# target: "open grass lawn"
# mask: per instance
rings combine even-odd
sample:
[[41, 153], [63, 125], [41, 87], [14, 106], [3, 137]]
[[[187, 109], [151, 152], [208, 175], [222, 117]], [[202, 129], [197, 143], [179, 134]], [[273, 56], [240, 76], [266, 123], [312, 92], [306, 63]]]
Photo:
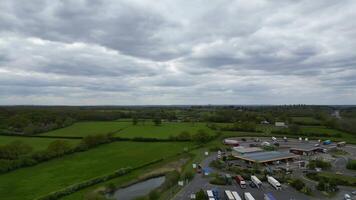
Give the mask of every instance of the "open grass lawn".
[[0, 145], [5, 145], [15, 141], [20, 141], [31, 146], [32, 147], [34, 151], [46, 149], [48, 146], [48, 144], [56, 140], [63, 140], [67, 141], [73, 145], [74, 145], [80, 142], [80, 140], [62, 139], [41, 138], [28, 137], [14, 136], [0, 136]]
[[106, 174], [123, 167], [136, 167], [160, 158], [171, 156], [183, 151], [184, 147], [192, 147], [193, 143], [174, 143], [170, 142], [154, 143], [126, 142], [117, 142], [115, 143], [107, 144], [91, 150], [62, 157], [62, 158], [50, 161], [31, 167], [20, 169], [6, 174], [0, 175], [0, 199], [13, 200], [19, 200], [34, 199], [38, 197], [76, 183], [81, 182], [99, 176]]
[[293, 122], [307, 125], [313, 125], [320, 124], [321, 122], [321, 121], [316, 119], [312, 117], [292, 117]]
[[130, 126], [119, 133], [115, 135], [118, 136], [128, 138], [138, 137], [153, 138], [169, 138], [169, 136], [175, 136], [182, 132], [183, 131], [187, 131], [191, 134], [194, 134], [200, 129], [206, 130], [207, 133], [209, 133], [213, 134], [213, 130], [212, 130], [206, 126], [206, 123], [183, 123], [167, 122], [163, 123], [159, 126], [154, 125], [152, 122], [145, 122], [144, 124], [140, 123], [134, 126], [134, 125]]
[[321, 177], [332, 178], [340, 180], [347, 182], [351, 185], [356, 185], [356, 177], [341, 175], [333, 173], [327, 172], [322, 172], [317, 175]]
[[328, 128], [324, 126], [301, 126], [301, 131], [307, 133], [318, 133], [335, 134], [341, 134], [342, 137], [339, 137], [335, 138], [331, 137], [330, 139], [333, 139], [337, 141], [343, 141], [343, 140], [349, 143], [356, 143], [356, 136], [350, 133], [348, 133], [338, 130]]
[[86, 136], [96, 134], [104, 134], [112, 132], [116, 132], [127, 127], [132, 125], [132, 123], [127, 121], [128, 122], [120, 121], [115, 121], [105, 122], [95, 121], [93, 122], [79, 122], [65, 128], [59, 129], [45, 133], [41, 134], [43, 135], [52, 136]]

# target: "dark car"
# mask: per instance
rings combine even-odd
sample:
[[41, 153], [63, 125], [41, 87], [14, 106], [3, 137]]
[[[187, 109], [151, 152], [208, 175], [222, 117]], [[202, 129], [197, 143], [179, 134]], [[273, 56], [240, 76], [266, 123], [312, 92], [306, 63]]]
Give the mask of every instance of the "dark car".
[[252, 188], [256, 188], [255, 182], [254, 184], [252, 181], [249, 183], [249, 186]]

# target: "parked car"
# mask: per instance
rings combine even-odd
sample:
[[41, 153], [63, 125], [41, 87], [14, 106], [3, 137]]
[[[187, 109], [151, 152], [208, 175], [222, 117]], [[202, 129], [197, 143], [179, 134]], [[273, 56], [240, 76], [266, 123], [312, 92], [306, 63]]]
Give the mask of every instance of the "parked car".
[[356, 195], [356, 191], [354, 191], [350, 194], [355, 195]]
[[255, 183], [251, 181], [249, 184], [250, 187], [252, 188], [256, 188], [256, 187]]
[[344, 196], [344, 200], [351, 200], [351, 196], [349, 194], [345, 194]]

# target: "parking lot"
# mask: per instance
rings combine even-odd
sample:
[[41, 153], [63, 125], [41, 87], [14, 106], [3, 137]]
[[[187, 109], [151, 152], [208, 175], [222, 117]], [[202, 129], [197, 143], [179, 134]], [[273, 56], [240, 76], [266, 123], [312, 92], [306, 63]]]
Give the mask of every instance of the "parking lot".
[[[187, 185], [175, 196], [174, 200], [183, 200], [190, 199], [191, 195], [202, 189], [205, 191], [214, 189], [218, 190], [221, 197], [224, 197], [224, 190], [237, 191], [242, 198], [244, 192], [250, 192], [256, 200], [262, 200], [265, 193], [272, 193], [277, 200], [321, 200], [326, 198], [317, 195], [312, 197], [299, 192], [287, 184], [282, 184], [282, 190], [277, 190], [271, 186], [268, 182], [263, 182], [262, 188], [253, 188], [249, 186], [250, 180], [246, 180], [247, 184], [247, 188], [243, 189], [233, 180], [231, 185], [213, 185], [209, 183], [210, 179], [202, 174], [197, 174], [193, 180]], [[300, 141], [296, 139], [291, 139], [286, 142], [282, 140], [278, 141], [280, 145], [279, 151], [289, 151], [290, 148], [307, 148], [315, 146], [319, 141]], [[335, 158], [326, 153], [319, 153], [309, 156], [301, 155], [299, 160], [313, 159], [319, 157], [323, 157], [326, 159], [330, 159], [335, 162], [339, 162], [336, 160], [342, 158]], [[294, 175], [303, 179], [303, 169], [299, 168], [298, 161], [288, 163], [288, 167], [295, 170]], [[346, 193], [350, 194], [355, 188], [340, 186], [340, 190], [332, 199], [343, 199], [343, 195]], [[201, 164], [203, 168], [209, 166], [209, 163], [217, 157], [216, 153], [207, 157]], [[349, 145], [343, 148], [350, 152], [350, 157], [354, 157], [356, 154], [356, 149], [353, 145]], [[249, 146], [256, 143], [253, 138], [246, 138], [246, 140], [239, 145]], [[286, 167], [286, 162], [281, 162], [277, 164], [270, 165], [271, 168]], [[316, 183], [313, 181], [305, 179], [307, 185], [314, 189]], [[321, 145], [322, 148], [329, 148], [333, 145]], [[215, 169], [211, 169], [215, 172], [223, 174], [225, 173]], [[242, 164], [245, 162], [236, 161], [237, 164]], [[263, 141], [271, 141], [267, 138], [264, 138]], [[355, 177], [356, 173], [350, 171]], [[340, 168], [344, 168], [344, 166], [337, 166]]]

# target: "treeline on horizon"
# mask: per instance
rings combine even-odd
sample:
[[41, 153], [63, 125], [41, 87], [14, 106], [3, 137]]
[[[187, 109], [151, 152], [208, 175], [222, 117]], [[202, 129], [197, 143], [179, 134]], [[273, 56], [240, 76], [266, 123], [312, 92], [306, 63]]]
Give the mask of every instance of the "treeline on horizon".
[[[320, 125], [345, 131], [352, 133], [356, 133], [356, 107], [339, 107], [342, 118], [341, 120], [331, 116], [336, 107], [328, 106], [292, 105], [271, 106], [212, 106], [113, 106], [6, 106], [0, 107], [0, 133], [5, 134], [25, 134], [27, 135], [46, 132], [52, 130], [69, 126], [78, 121], [110, 121], [122, 119], [147, 120], [157, 119], [168, 121], [196, 122], [219, 123], [236, 123], [232, 128], [239, 129], [247, 129], [254, 132], [256, 125], [263, 121], [267, 121], [272, 124], [277, 121], [281, 121], [292, 124], [293, 123], [298, 123], [293, 121], [292, 117], [311, 117], [321, 121]], [[319, 125], [317, 124], [299, 124], [302, 125]]]

